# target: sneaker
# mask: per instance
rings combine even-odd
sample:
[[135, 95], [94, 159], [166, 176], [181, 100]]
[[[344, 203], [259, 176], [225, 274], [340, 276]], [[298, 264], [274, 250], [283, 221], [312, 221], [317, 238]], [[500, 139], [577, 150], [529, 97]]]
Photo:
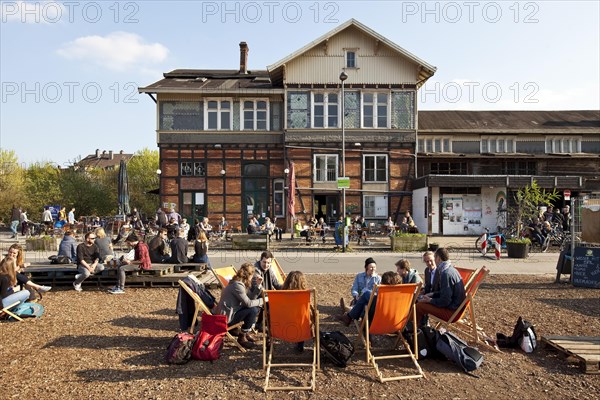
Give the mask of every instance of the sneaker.
[[123, 294], [126, 292], [122, 289], [117, 289], [115, 290], [109, 290], [109, 293], [112, 294]]
[[115, 285], [115, 286], [112, 287], [107, 290], [109, 292], [111, 292], [119, 289], [119, 287]]
[[82, 290], [81, 284], [77, 284], [74, 282], [73, 281], [73, 285], [74, 289], [78, 292], [81, 292]]
[[53, 288], [49, 286], [41, 286], [38, 290], [38, 292], [43, 293], [50, 291]]

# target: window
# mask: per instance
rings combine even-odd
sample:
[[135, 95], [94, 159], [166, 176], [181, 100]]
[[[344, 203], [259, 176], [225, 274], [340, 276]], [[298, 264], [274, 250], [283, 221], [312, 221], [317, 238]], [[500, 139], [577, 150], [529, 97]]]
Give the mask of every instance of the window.
[[230, 130], [232, 125], [232, 103], [228, 100], [210, 100], [206, 102], [207, 106], [205, 111], [207, 124], [206, 129], [209, 130]]
[[501, 175], [536, 175], [537, 173], [536, 162], [526, 161], [507, 161], [502, 163]]
[[184, 131], [198, 131], [203, 129], [202, 102], [175, 102], [161, 101], [160, 104], [159, 129], [173, 131], [173, 130]]
[[364, 182], [387, 182], [387, 155], [364, 155], [363, 158], [364, 172], [363, 174], [364, 178]]
[[314, 155], [314, 178], [315, 182], [337, 182], [338, 170], [338, 155]]
[[452, 142], [449, 138], [441, 137], [437, 137], [433, 138], [423, 138], [418, 140], [418, 152], [432, 153], [436, 153], [445, 152], [445, 153], [452, 152]]
[[546, 137], [546, 153], [581, 153], [581, 138], [579, 137], [564, 138], [560, 137]]
[[510, 137], [481, 137], [481, 153], [515, 153], [515, 142], [514, 138]]
[[284, 179], [276, 179], [273, 183], [273, 211], [274, 209], [273, 215], [276, 217], [285, 217], [285, 211], [284, 188]]
[[389, 96], [385, 93], [363, 93], [363, 128], [388, 128], [388, 104]]
[[357, 68], [357, 62], [356, 51], [354, 50], [346, 50], [345, 59], [346, 57], [346, 68]]
[[245, 100], [243, 103], [243, 113], [242, 130], [268, 130], [268, 102], [265, 100]]
[[434, 162], [430, 164], [430, 174], [439, 175], [466, 175], [468, 174], [466, 162]]
[[206, 170], [204, 162], [197, 162], [185, 161], [180, 163], [180, 176], [206, 176]]
[[337, 93], [313, 93], [313, 114], [312, 112], [313, 120], [313, 128], [327, 128], [338, 127], [338, 101], [339, 97]]
[[387, 196], [379, 196], [365, 195], [363, 205], [364, 203], [364, 214], [365, 218], [379, 218], [383, 219], [388, 217], [388, 205]]

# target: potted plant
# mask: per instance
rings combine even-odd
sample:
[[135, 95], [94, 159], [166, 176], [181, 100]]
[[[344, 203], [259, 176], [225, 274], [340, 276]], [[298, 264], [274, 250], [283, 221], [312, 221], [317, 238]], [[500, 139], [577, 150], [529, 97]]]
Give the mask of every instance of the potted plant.
[[515, 222], [517, 226], [517, 235], [520, 235], [524, 228], [526, 226], [537, 217], [540, 215], [540, 206], [549, 206], [560, 197], [560, 196], [555, 187], [551, 192], [544, 189], [540, 188], [535, 180], [528, 185], [520, 189], [515, 193], [514, 200], [515, 200], [514, 205], [510, 210]]
[[528, 258], [529, 248], [531, 244], [531, 240], [528, 238], [511, 238], [506, 240], [508, 257], [513, 258]]
[[439, 247], [439, 243], [435, 242], [431, 242], [430, 244], [429, 242], [429, 251], [433, 251], [435, 252]]

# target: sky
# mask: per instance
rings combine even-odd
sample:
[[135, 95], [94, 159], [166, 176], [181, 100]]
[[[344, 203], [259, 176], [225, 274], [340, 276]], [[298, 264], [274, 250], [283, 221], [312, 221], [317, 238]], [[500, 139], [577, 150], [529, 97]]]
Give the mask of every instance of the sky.
[[249, 69], [264, 69], [348, 20], [354, 18], [438, 69], [436, 73], [419, 92], [419, 110], [600, 110], [600, 1], [461, 1], [453, 2], [387, 1], [112, 1], [0, 1], [0, 149], [15, 151], [20, 163], [53, 162], [64, 168], [99, 149], [133, 153], [143, 148], [156, 149], [156, 107], [151, 98], [136, 90], [161, 79], [163, 73], [179, 68], [200, 69], [239, 69], [239, 42], [246, 41], [249, 47]]

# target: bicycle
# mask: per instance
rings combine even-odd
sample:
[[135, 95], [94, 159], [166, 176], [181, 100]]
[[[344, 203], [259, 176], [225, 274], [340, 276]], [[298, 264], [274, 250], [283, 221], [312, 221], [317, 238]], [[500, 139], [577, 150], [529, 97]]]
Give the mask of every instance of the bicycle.
[[500, 237], [501, 249], [506, 249], [506, 236], [502, 233], [494, 233], [490, 234], [488, 228], [484, 228], [485, 232], [478, 237], [475, 242], [475, 246], [478, 251], [483, 254], [483, 248], [484, 238], [487, 234], [486, 242], [487, 242], [486, 246], [486, 250], [495, 248], [496, 240], [497, 237]]

